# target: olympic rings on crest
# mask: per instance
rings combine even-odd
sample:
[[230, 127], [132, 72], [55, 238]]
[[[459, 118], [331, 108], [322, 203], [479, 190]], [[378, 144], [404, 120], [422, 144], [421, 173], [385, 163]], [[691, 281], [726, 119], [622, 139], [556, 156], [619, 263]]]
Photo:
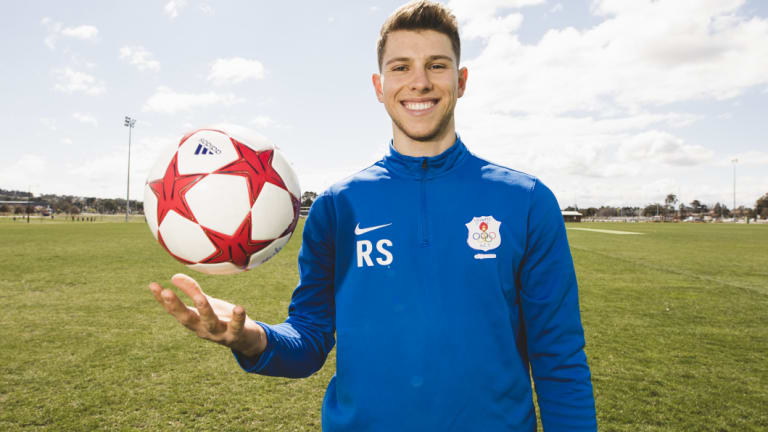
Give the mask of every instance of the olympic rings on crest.
[[480, 240], [480, 241], [488, 243], [492, 241], [496, 238], [497, 234], [492, 232], [490, 233], [486, 231], [479, 233], [476, 232], [472, 234], [472, 238], [475, 240]]

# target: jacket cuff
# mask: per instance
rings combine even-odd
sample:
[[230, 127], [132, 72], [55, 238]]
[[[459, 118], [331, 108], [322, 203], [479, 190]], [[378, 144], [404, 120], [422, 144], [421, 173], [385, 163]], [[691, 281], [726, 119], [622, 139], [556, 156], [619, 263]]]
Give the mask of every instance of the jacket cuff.
[[258, 321], [253, 321], [263, 328], [267, 336], [267, 344], [265, 350], [259, 355], [250, 357], [245, 355], [238, 351], [231, 350], [240, 367], [246, 372], [258, 374], [265, 368], [272, 358], [274, 354], [274, 339], [273, 332], [269, 325]]

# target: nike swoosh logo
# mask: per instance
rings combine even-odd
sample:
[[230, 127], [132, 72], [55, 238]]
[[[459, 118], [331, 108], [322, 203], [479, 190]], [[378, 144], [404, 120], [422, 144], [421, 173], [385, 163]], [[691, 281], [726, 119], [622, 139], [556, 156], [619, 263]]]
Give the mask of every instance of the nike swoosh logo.
[[372, 231], [392, 225], [392, 223], [365, 228], [361, 229], [358, 223], [354, 231], [355, 235], [361, 235], [366, 233]]

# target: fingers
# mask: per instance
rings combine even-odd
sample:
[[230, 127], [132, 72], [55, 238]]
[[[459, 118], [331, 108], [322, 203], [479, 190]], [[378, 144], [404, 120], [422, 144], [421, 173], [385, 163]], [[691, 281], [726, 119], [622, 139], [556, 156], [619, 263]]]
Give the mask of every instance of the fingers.
[[194, 299], [196, 307], [203, 325], [209, 333], [217, 333], [225, 330], [225, 324], [220, 321], [219, 318], [213, 310], [208, 300], [205, 296], [199, 296]]
[[173, 315], [180, 323], [203, 338], [227, 345], [231, 342], [241, 339], [247, 317], [243, 306], [235, 306], [227, 302], [205, 295], [195, 280], [184, 274], [176, 274], [171, 279], [172, 283], [192, 299], [195, 307], [186, 306], [171, 289], [163, 289], [161, 285], [154, 282], [149, 284], [149, 288], [155, 298], [169, 314]]
[[158, 301], [161, 305], [164, 303], [160, 293], [161, 293], [162, 289], [162, 288], [159, 284], [155, 282], [151, 282], [149, 285], [149, 288], [153, 295], [157, 302]]
[[225, 331], [225, 326], [221, 321], [211, 306], [207, 296], [203, 293], [198, 283], [190, 277], [180, 273], [175, 275], [171, 279], [172, 283], [179, 288], [192, 299], [199, 314], [200, 321], [208, 333], [214, 334]]
[[174, 292], [168, 289], [164, 289], [160, 292], [160, 296], [163, 302], [163, 307], [183, 325], [192, 330], [196, 330], [196, 326], [199, 322], [199, 318], [198, 314], [191, 310], [178, 298]]
[[232, 319], [229, 324], [229, 330], [230, 334], [234, 337], [238, 337], [242, 333], [244, 326], [246, 315], [244, 308], [239, 305], [233, 308], [232, 315]]
[[198, 283], [194, 279], [184, 274], [180, 273], [175, 275], [171, 278], [171, 282], [180, 289], [197, 303], [197, 297], [204, 296], [204, 294], [201, 289]]

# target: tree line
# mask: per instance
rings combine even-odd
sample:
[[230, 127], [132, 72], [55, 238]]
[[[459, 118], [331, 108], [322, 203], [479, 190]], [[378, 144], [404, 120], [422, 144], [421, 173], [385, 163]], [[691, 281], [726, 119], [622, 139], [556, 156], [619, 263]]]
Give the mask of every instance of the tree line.
[[731, 209], [724, 203], [717, 202], [713, 205], [703, 203], [699, 200], [695, 199], [689, 203], [681, 202], [676, 194], [670, 193], [665, 198], [663, 202], [651, 203], [641, 207], [626, 206], [622, 207], [605, 206], [584, 208], [580, 208], [575, 205], [568, 207], [564, 210], [573, 210], [581, 212], [584, 217], [657, 217], [664, 220], [673, 219], [683, 220], [687, 218], [710, 218], [714, 219], [725, 218], [731, 218], [768, 219], [768, 193], [757, 199], [753, 207], [740, 206], [735, 209]]
[[[126, 200], [121, 198], [107, 198], [85, 197], [69, 195], [46, 194], [35, 196], [27, 192], [0, 189], [0, 201], [30, 201], [30, 206], [25, 203], [17, 204], [0, 203], [0, 213], [11, 214], [23, 214], [27, 213], [49, 215], [53, 213], [58, 214], [78, 215], [84, 213], [116, 214], [125, 212]], [[143, 202], [135, 200], [130, 200], [130, 208], [132, 213], [143, 213]]]
[[[687, 204], [680, 201], [676, 194], [670, 193], [665, 197], [664, 202], [651, 203], [643, 207], [626, 206], [622, 207], [607, 206], [580, 208], [575, 204], [564, 209], [579, 211], [586, 217], [631, 217], [636, 216], [685, 219], [692, 216], [697, 217], [725, 218], [742, 217], [768, 219], [768, 193], [757, 199], [753, 208], [742, 206], [731, 210], [726, 204], [718, 202], [711, 206], [696, 199]], [[35, 197], [28, 192], [0, 189], [0, 201], [29, 201], [35, 204], [28, 207], [26, 204], [0, 204], [0, 213], [8, 214], [41, 213], [59, 213], [73, 215], [84, 213], [116, 214], [125, 212], [125, 198], [101, 198], [66, 195], [46, 194]], [[303, 207], [310, 207], [319, 194], [312, 191], [304, 191], [300, 200]], [[130, 203], [131, 213], [143, 213], [143, 202], [131, 199]]]

